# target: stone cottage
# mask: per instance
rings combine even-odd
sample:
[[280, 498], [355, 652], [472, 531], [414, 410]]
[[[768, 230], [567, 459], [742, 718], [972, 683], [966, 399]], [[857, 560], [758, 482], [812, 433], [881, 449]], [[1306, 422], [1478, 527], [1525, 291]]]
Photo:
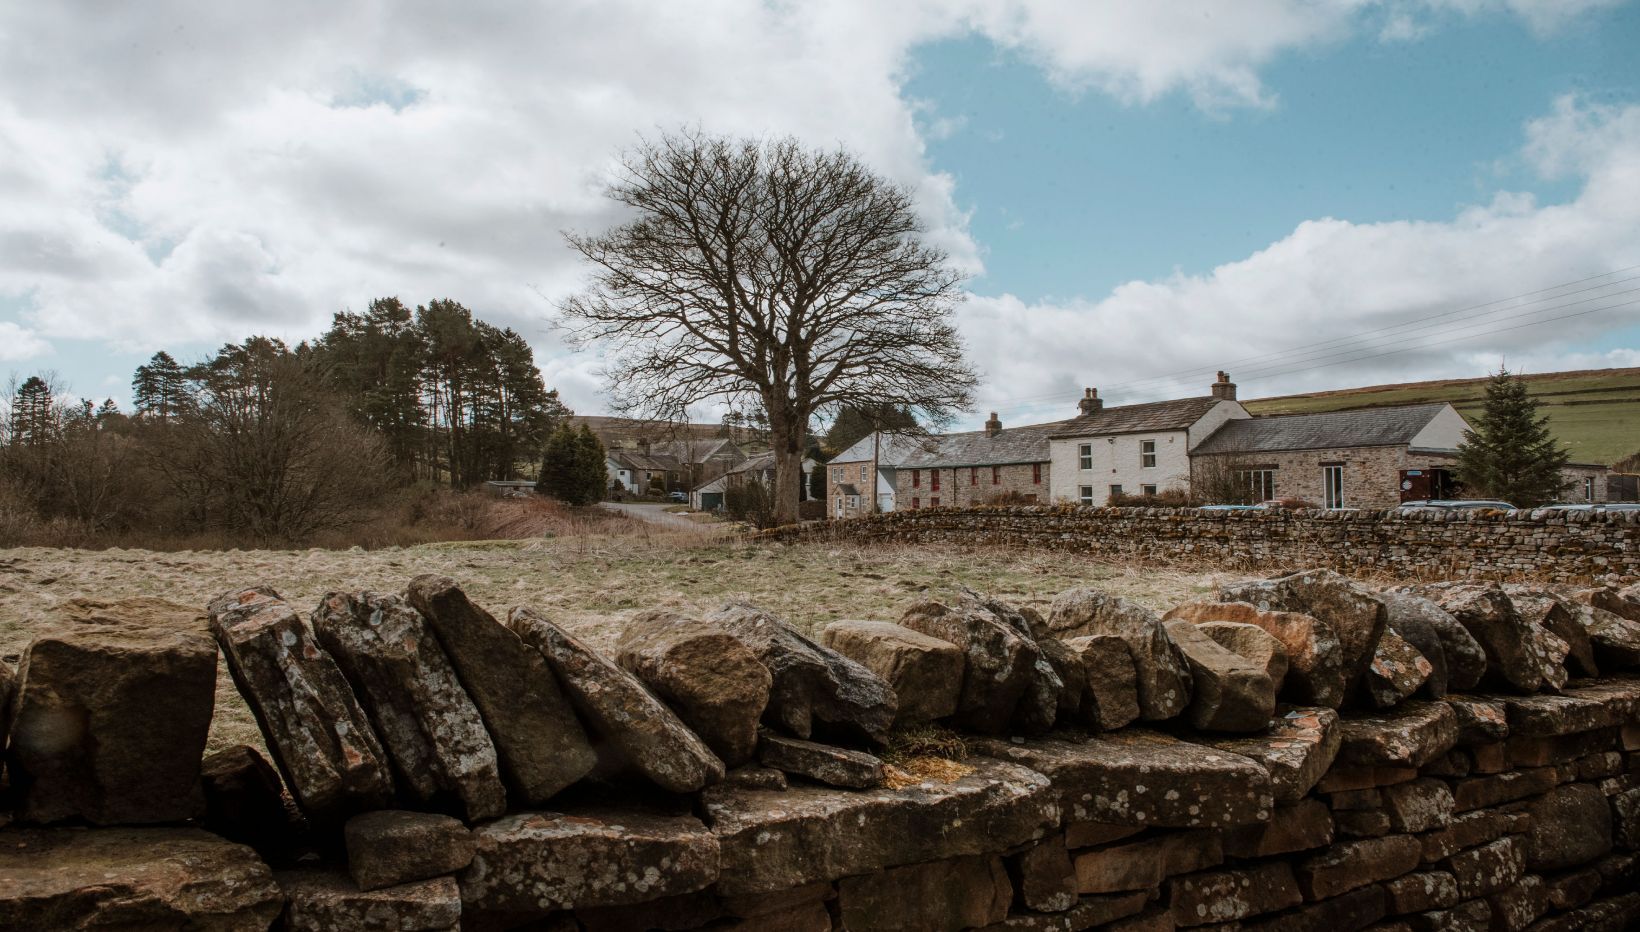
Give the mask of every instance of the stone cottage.
[[904, 459], [895, 472], [895, 500], [900, 508], [979, 505], [1001, 501], [1030, 503], [1050, 501], [1051, 479], [1049, 437], [1066, 423], [1058, 422], [1005, 429], [994, 411], [983, 430], [942, 435]]
[[877, 510], [890, 513], [896, 509], [896, 474], [901, 464], [936, 441], [936, 438], [878, 431], [863, 437], [826, 465], [826, 489], [827, 515], [831, 518], [848, 518], [873, 513], [874, 502]]
[[1080, 415], [1058, 425], [1050, 434], [1051, 500], [1104, 506], [1112, 496], [1153, 494], [1172, 488], [1188, 488], [1191, 480], [1191, 457], [1195, 448], [1227, 423], [1251, 417], [1236, 399], [1236, 387], [1222, 371], [1206, 396], [1105, 408], [1095, 388], [1087, 388], [1079, 403]]

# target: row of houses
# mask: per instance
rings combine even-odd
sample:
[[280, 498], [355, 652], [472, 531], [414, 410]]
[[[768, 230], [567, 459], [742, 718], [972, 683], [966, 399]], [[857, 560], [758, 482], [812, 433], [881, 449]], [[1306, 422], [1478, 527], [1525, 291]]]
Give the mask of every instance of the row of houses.
[[[1387, 508], [1402, 501], [1446, 497], [1453, 493], [1452, 466], [1468, 422], [1449, 404], [1439, 403], [1309, 414], [1254, 417], [1237, 401], [1235, 384], [1221, 371], [1205, 396], [1106, 408], [1094, 388], [1086, 388], [1075, 417], [1051, 423], [1004, 429], [994, 412], [982, 431], [920, 437], [874, 433], [858, 442], [827, 464], [827, 513], [837, 519], [881, 511], [1010, 502], [1066, 502], [1101, 506], [1119, 495], [1151, 495], [1174, 489], [1204, 489], [1229, 482], [1258, 500], [1297, 498], [1328, 508]], [[1576, 496], [1588, 501], [1607, 501], [1607, 467], [1575, 463], [1565, 473]]]

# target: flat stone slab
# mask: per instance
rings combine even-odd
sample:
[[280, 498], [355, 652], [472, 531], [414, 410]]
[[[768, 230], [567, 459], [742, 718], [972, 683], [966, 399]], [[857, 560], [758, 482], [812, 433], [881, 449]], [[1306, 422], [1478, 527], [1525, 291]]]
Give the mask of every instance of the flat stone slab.
[[698, 819], [688, 816], [664, 815], [638, 810], [599, 807], [569, 812], [525, 812], [510, 814], [474, 829], [475, 853], [471, 864], [460, 876], [462, 901], [470, 909], [518, 914], [540, 913], [573, 908], [623, 905], [701, 890], [719, 880], [719, 843]]
[[1342, 734], [1339, 761], [1354, 766], [1375, 766], [1420, 767], [1451, 749], [1459, 737], [1457, 718], [1450, 704], [1440, 701], [1409, 702], [1407, 704], [1371, 717], [1344, 719], [1341, 725]]
[[717, 884], [720, 894], [734, 896], [775, 891], [819, 880], [862, 874], [898, 865], [995, 852], [1041, 838], [1059, 824], [1058, 800], [1046, 777], [1024, 767], [982, 758], [968, 761], [973, 771], [949, 783], [930, 781], [900, 789], [857, 791], [795, 786], [785, 792], [718, 786], [708, 788], [702, 796], [706, 818], [721, 846], [722, 875]]
[[281, 895], [270, 871], [251, 849], [195, 828], [8, 829], [0, 833], [0, 928], [24, 930], [103, 928], [137, 929], [190, 928], [221, 930], [266, 930], [281, 911]]
[[1640, 716], [1640, 677], [1609, 677], [1593, 683], [1579, 682], [1563, 690], [1561, 695], [1501, 696], [1496, 698], [1505, 704], [1510, 736], [1544, 737], [1569, 734], [1630, 723]]
[[783, 736], [765, 731], [759, 743], [759, 759], [766, 766], [833, 786], [867, 790], [885, 783], [886, 773], [881, 759], [867, 753]]
[[397, 810], [382, 810], [355, 816], [343, 827], [350, 876], [360, 890], [375, 890], [453, 873], [466, 867], [472, 860], [475, 844], [467, 827], [454, 818], [435, 814]]
[[460, 927], [461, 909], [460, 890], [454, 878], [446, 876], [364, 892], [339, 871], [305, 869], [279, 872], [275, 876], [286, 900], [283, 928], [291, 932], [333, 932], [337, 930], [390, 929], [396, 932], [454, 932]]
[[1225, 828], [1268, 821], [1275, 800], [1271, 779], [1263, 766], [1242, 755], [1183, 741], [1146, 729], [1129, 729], [1077, 743], [1060, 739], [1033, 740], [1020, 743], [990, 739], [970, 742], [975, 751], [1023, 765], [1048, 776], [1059, 795], [1065, 816], [1069, 820], [1148, 826]]
[[1249, 758], [1263, 766], [1268, 773], [1276, 803], [1289, 804], [1302, 799], [1331, 767], [1341, 745], [1342, 733], [1337, 712], [1326, 708], [1289, 709], [1275, 718], [1264, 735], [1207, 742], [1212, 747]]

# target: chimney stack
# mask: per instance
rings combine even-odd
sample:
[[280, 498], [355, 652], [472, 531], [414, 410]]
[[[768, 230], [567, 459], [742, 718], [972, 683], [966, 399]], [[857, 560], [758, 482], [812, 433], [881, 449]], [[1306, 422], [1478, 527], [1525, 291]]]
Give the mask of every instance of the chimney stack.
[[1085, 389], [1084, 396], [1078, 403], [1079, 410], [1082, 415], [1088, 415], [1102, 410], [1103, 402], [1097, 395], [1097, 390], [1091, 386]]
[[1217, 380], [1211, 387], [1211, 396], [1217, 400], [1232, 401], [1237, 400], [1237, 388], [1235, 384], [1230, 382], [1228, 374], [1222, 370], [1217, 373]]
[[1002, 424], [998, 417], [997, 412], [991, 412], [990, 419], [985, 424], [985, 430], [988, 436], [994, 436], [1002, 430]]

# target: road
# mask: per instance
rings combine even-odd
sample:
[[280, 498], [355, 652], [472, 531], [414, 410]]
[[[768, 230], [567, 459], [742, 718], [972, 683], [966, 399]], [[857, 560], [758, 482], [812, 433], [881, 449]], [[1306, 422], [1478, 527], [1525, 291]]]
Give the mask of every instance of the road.
[[669, 512], [664, 510], [671, 505], [664, 503], [655, 503], [601, 502], [600, 506], [607, 509], [624, 513], [642, 520], [670, 527], [700, 529], [702, 525], [682, 515]]

